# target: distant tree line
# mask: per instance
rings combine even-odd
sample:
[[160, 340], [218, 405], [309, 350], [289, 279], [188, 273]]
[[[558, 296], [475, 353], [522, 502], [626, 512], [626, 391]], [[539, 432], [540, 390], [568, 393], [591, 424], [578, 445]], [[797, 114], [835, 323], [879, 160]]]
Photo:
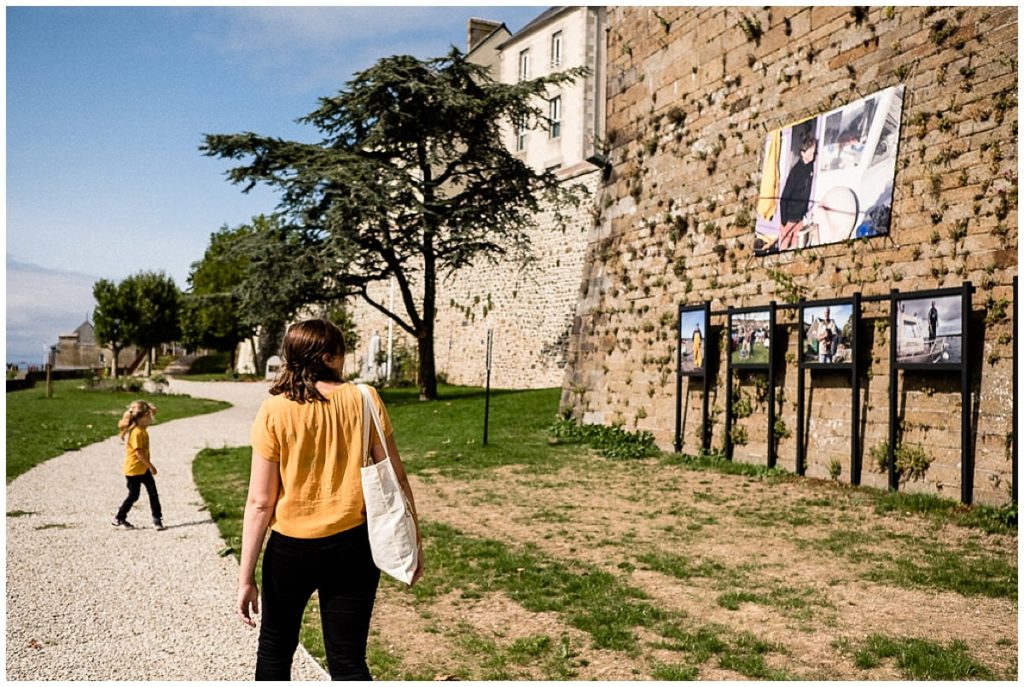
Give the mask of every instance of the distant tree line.
[[178, 342], [191, 352], [203, 349], [230, 353], [229, 370], [235, 370], [238, 345], [250, 339], [257, 371], [261, 369], [278, 344], [285, 325], [303, 308], [320, 305], [319, 312], [344, 326], [353, 347], [355, 334], [343, 306], [324, 295], [322, 269], [315, 264], [317, 252], [301, 240], [300, 235], [282, 226], [280, 217], [259, 215], [249, 223], [231, 229], [225, 226], [211, 235], [204, 257], [191, 265], [187, 290], [181, 292], [170, 277], [162, 272], [139, 272], [117, 283], [102, 278], [92, 288], [96, 303], [94, 325], [98, 340], [112, 349], [114, 356], [112, 376], [117, 376], [117, 354], [132, 344], [148, 352], [163, 343]]

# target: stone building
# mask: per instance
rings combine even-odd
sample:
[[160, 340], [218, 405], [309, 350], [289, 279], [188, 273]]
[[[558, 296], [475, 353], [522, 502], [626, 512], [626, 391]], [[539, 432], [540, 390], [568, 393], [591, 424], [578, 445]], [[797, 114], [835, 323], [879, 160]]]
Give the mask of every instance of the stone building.
[[[60, 334], [54, 352], [54, 369], [93, 369], [109, 367], [112, 358], [112, 350], [98, 344], [93, 326], [87, 319], [72, 332]], [[138, 353], [135, 347], [131, 346], [119, 352], [119, 369], [129, 365], [137, 358]]]
[[[559, 229], [551, 212], [539, 217], [530, 237], [536, 260], [525, 268], [506, 264], [494, 266], [482, 264], [461, 271], [453, 278], [439, 283], [435, 341], [437, 371], [453, 384], [483, 385], [485, 374], [485, 349], [488, 329], [493, 331], [492, 385], [509, 388], [537, 388], [559, 386], [563, 379], [570, 328], [593, 209], [589, 200], [571, 213], [565, 230]], [[510, 83], [584, 65], [590, 68], [588, 77], [551, 91], [544, 109], [558, 123], [550, 130], [506, 131], [507, 146], [538, 171], [552, 169], [565, 184], [582, 184], [591, 192], [596, 190], [601, 174], [600, 146], [604, 137], [604, 16], [604, 7], [559, 7], [546, 10], [513, 36], [503, 24], [474, 18], [468, 21], [468, 59], [490, 67], [496, 80]], [[387, 350], [389, 333], [393, 339], [402, 332], [384, 316], [364, 303], [354, 302], [355, 319], [360, 325], [360, 343], [353, 362], [364, 369], [376, 350]], [[389, 303], [388, 285], [384, 282], [370, 292], [379, 303]], [[403, 336], [404, 345], [415, 351], [414, 341]]]
[[[973, 285], [972, 306], [963, 345], [971, 364], [970, 450], [974, 457], [973, 500], [997, 504], [1010, 499], [1013, 396], [1013, 284], [1017, 263], [1017, 9], [1013, 7], [608, 7], [607, 127], [612, 173], [600, 189], [600, 217], [590, 232], [585, 269], [574, 319], [562, 400], [581, 420], [652, 431], [662, 449], [672, 450], [675, 432], [677, 315], [679, 305], [710, 302], [713, 346], [710, 383], [711, 448], [723, 447], [725, 404], [746, 399], [750, 407], [736, 423], [733, 460], [765, 464], [768, 453], [767, 410], [775, 403], [777, 466], [796, 472], [797, 321], [794, 310], [780, 310], [772, 346], [779, 388], [775, 399], [765, 398], [760, 374], [736, 374], [734, 399], [726, 398], [726, 308], [853, 297]], [[900, 84], [904, 86], [889, 230], [882, 235], [759, 255], [753, 249], [768, 133]], [[875, 463], [889, 437], [889, 383], [898, 383], [898, 447], [915, 450], [927, 469], [899, 488], [958, 498], [961, 490], [960, 375], [940, 372], [890, 372], [889, 301], [863, 303], [858, 352], [861, 367], [860, 426], [852, 427], [850, 374], [816, 371], [805, 377], [806, 476], [850, 481], [852, 435], [861, 439], [862, 484], [885, 488], [888, 480]], [[700, 449], [701, 391], [683, 382], [683, 449], [692, 454]]]

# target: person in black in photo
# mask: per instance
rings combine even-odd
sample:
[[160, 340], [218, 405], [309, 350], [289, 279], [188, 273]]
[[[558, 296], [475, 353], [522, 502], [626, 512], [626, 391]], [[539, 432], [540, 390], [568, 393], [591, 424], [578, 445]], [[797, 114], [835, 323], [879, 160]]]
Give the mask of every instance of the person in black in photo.
[[938, 319], [938, 313], [934, 301], [932, 301], [928, 314], [928, 336], [929, 344], [932, 344], [936, 339]]
[[779, 250], [795, 248], [799, 231], [803, 228], [803, 219], [807, 213], [810, 202], [817, 144], [813, 131], [807, 130], [801, 135], [800, 158], [792, 167], [787, 178], [780, 201], [780, 215], [781, 227], [779, 237]]

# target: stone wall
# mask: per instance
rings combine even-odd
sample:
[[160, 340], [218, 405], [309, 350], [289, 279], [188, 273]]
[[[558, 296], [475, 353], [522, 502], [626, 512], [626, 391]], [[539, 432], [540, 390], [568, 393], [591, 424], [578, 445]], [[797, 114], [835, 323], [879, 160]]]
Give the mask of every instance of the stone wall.
[[[535, 261], [524, 267], [506, 263], [491, 265], [484, 262], [439, 282], [437, 299], [438, 307], [435, 332], [436, 363], [439, 374], [455, 385], [484, 385], [487, 329], [493, 329], [491, 385], [497, 388], [554, 388], [562, 383], [567, 358], [569, 334], [589, 232], [593, 224], [593, 204], [588, 199], [577, 209], [568, 213], [568, 222], [562, 231], [548, 212], [536, 218], [537, 227], [530, 231]], [[353, 302], [353, 314], [360, 331], [360, 342], [346, 369], [353, 369], [366, 358], [372, 335], [379, 334], [381, 350], [386, 350], [388, 319], [363, 301]], [[595, 170], [565, 181], [571, 184], [583, 184], [592, 198], [601, 174]], [[370, 289], [371, 297], [380, 303], [388, 304], [388, 283], [381, 283]], [[395, 325], [393, 335], [414, 352], [415, 340]], [[396, 291], [396, 308], [402, 312], [399, 298]]]
[[[975, 459], [974, 500], [990, 504], [1008, 501], [1011, 466], [1012, 283], [1017, 263], [1017, 8], [834, 7], [778, 8], [611, 7], [608, 11], [608, 135], [614, 172], [599, 192], [601, 216], [591, 233], [563, 390], [563, 403], [584, 420], [653, 431], [661, 448], [671, 449], [675, 424], [675, 323], [678, 304], [710, 301], [713, 311], [788, 302], [953, 287], [970, 280], [975, 286], [969, 343], [975, 352], [972, 431]], [[898, 84], [906, 84], [889, 235], [756, 258], [751, 249], [763, 143], [767, 132]], [[898, 374], [902, 445], [922, 447], [932, 460], [924, 477], [900, 488], [960, 497], [960, 378], [954, 373]], [[862, 483], [884, 488], [887, 478], [875, 470], [870, 452], [888, 437], [889, 340], [887, 303], [865, 303], [860, 328]], [[809, 374], [807, 476], [850, 479], [850, 394], [848, 374]], [[797, 313], [781, 311], [777, 328], [778, 416], [783, 424], [777, 450], [779, 467], [795, 471]], [[737, 422], [746, 429], [747, 443], [735, 447], [734, 460], [765, 464], [767, 452], [767, 399], [758, 398], [757, 375], [739, 375], [736, 383], [753, 402], [753, 414]], [[712, 387], [713, 449], [723, 446], [725, 397], [724, 316], [714, 316], [711, 335], [720, 339]], [[696, 382], [684, 396], [684, 451], [698, 450], [701, 395]]]

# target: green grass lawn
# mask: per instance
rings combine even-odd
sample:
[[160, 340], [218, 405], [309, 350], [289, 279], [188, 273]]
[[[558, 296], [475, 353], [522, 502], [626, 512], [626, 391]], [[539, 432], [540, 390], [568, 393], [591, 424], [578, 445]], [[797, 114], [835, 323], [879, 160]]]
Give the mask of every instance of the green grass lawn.
[[45, 460], [107, 438], [117, 434], [117, 424], [128, 404], [137, 399], [147, 400], [158, 407], [157, 423], [212, 412], [229, 407], [227, 403], [178, 395], [117, 392], [84, 388], [84, 380], [61, 380], [54, 383], [53, 398], [46, 398], [45, 385], [6, 394], [6, 477], [8, 482]]
[[[553, 556], [532, 545], [460, 531], [443, 520], [423, 521], [429, 576], [406, 593], [422, 619], [431, 619], [438, 599], [478, 599], [493, 593], [505, 596], [532, 613], [555, 613], [565, 625], [584, 633], [591, 647], [633, 657], [651, 649], [675, 652], [675, 661], [652, 658], [637, 679], [696, 679], [702, 665], [715, 665], [752, 679], [790, 679], [801, 677], [775, 665], [790, 650], [742, 629], [731, 628], [661, 606], [624, 577], [569, 556]], [[396, 439], [409, 472], [430, 485], [432, 480], [481, 485], [496, 478], [495, 468], [512, 465], [516, 478], [543, 481], [562, 468], [585, 463], [590, 475], [622, 480], [635, 469], [685, 468], [695, 481], [706, 471], [728, 475], [742, 487], [752, 480], [806, 485], [806, 521], [831, 523], [837, 507], [832, 485], [822, 485], [761, 467], [729, 463], [713, 456], [693, 457], [665, 454], [648, 461], [594, 460], [585, 445], [560, 443], [551, 436], [560, 393], [559, 389], [491, 393], [489, 445], [482, 445], [484, 396], [481, 389], [442, 387], [439, 402], [419, 402], [417, 389], [387, 389], [380, 392], [396, 427]], [[684, 555], [653, 554], [624, 541], [609, 553], [678, 579], [706, 579], [719, 606], [730, 611], [749, 603], [769, 608], [796, 626], [828, 622], [837, 612], [822, 591], [791, 585], [779, 579], [761, 580], [758, 571]], [[919, 540], [903, 547], [911, 558], [892, 556], [863, 571], [862, 577], [896, 586], [975, 595], [979, 584], [987, 590], [982, 596], [1016, 598], [1016, 565], [967, 546], [951, 547], [932, 542], [924, 529]], [[549, 680], [574, 678], [581, 665], [583, 648], [565, 635], [533, 635], [504, 644], [464, 623], [449, 624], [437, 618], [425, 630], [458, 646], [462, 652], [452, 675], [459, 679], [521, 679], [527, 663]], [[193, 476], [229, 551], [239, 556], [242, 512], [249, 474], [250, 450], [246, 447], [204, 450], [193, 464]], [[990, 532], [1016, 534], [1016, 519], [1005, 521], [1006, 509], [964, 508], [952, 501], [850, 488], [842, 490], [851, 502], [874, 507], [879, 545], [901, 534], [888, 532], [884, 523], [914, 514], [939, 526], [948, 523]], [[900, 674], [918, 679], [984, 678], [992, 673], [961, 648], [899, 638], [848, 646], [843, 650], [863, 671], [878, 663], [895, 661]], [[399, 652], [371, 636], [367, 659], [377, 679], [432, 679], [433, 675], [406, 671]], [[324, 661], [315, 596], [304, 616], [301, 640], [312, 655]], [[871, 538], [835, 546], [836, 561], [850, 558], [877, 543]], [[575, 513], [571, 509], [547, 514], [571, 531]], [[934, 656], [956, 648], [957, 659], [941, 662]], [[827, 542], [809, 542], [818, 550], [832, 551]], [[401, 589], [397, 583], [382, 577], [383, 587]], [[910, 560], [918, 561], [918, 569], [904, 568]], [[909, 646], [920, 658], [903, 656]]]

